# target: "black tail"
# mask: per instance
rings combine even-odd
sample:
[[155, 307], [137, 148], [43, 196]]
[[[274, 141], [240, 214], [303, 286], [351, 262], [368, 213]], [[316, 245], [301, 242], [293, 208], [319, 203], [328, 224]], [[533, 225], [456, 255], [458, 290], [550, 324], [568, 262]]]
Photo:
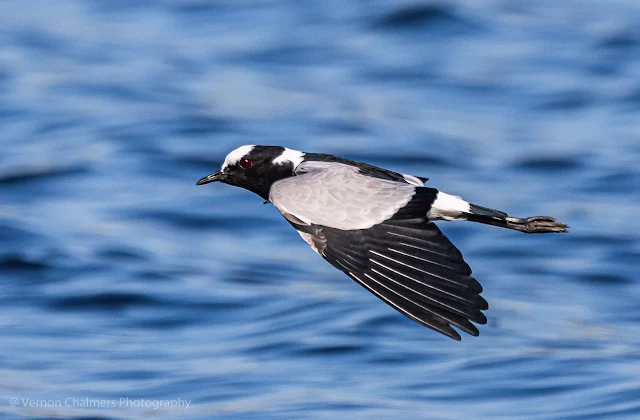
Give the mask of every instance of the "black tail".
[[526, 218], [520, 218], [512, 217], [503, 212], [471, 204], [470, 205], [470, 214], [466, 215], [467, 220], [495, 226], [502, 227], [519, 231], [526, 233], [552, 233], [567, 232], [568, 226], [564, 223], [556, 221], [553, 217], [545, 216], [534, 216]]

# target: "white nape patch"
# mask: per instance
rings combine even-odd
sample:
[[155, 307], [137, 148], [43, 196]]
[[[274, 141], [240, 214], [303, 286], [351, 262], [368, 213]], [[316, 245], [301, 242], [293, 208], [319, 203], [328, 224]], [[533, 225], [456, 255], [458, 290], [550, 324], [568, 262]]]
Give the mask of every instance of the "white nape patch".
[[437, 193], [436, 199], [432, 204], [427, 216], [431, 220], [450, 220], [463, 219], [465, 214], [470, 213], [470, 204], [460, 197], [447, 194], [441, 191]]
[[251, 152], [255, 147], [255, 145], [246, 145], [239, 147], [231, 152], [227, 155], [223, 164], [220, 170], [223, 170], [229, 166], [232, 166], [238, 163], [238, 161]]
[[284, 152], [273, 160], [273, 164], [277, 164], [281, 165], [287, 162], [292, 162], [294, 170], [304, 159], [305, 153], [293, 149], [285, 148]]
[[402, 175], [406, 182], [417, 186], [422, 187], [424, 186], [424, 182], [421, 181], [421, 180], [414, 176], [405, 174], [402, 174]]

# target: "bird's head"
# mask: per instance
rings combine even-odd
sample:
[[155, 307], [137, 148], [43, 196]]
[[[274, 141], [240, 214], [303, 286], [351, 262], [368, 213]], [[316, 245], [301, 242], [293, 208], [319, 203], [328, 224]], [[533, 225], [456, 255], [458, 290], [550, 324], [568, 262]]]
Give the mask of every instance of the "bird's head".
[[196, 185], [201, 185], [216, 181], [235, 186], [241, 187], [256, 193], [267, 201], [271, 186], [274, 182], [294, 175], [294, 170], [304, 159], [305, 153], [279, 146], [267, 146], [245, 145], [234, 150], [227, 155], [220, 170], [199, 180]]

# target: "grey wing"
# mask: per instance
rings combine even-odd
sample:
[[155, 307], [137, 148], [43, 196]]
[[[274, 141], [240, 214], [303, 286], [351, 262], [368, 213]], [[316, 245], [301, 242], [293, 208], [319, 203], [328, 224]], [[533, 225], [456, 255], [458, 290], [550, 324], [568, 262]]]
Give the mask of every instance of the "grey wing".
[[303, 162], [296, 170], [297, 176], [277, 181], [271, 187], [269, 199], [288, 220], [294, 223], [310, 225], [320, 225], [345, 230], [367, 229], [393, 217], [398, 211], [410, 202], [416, 191], [416, 185], [371, 177], [361, 174], [357, 167], [335, 162]]
[[488, 321], [481, 311], [488, 309], [488, 304], [480, 295], [482, 287], [471, 275], [471, 271], [460, 253], [433, 223], [406, 219], [388, 221], [366, 230], [345, 231], [324, 226], [312, 225], [301, 226], [293, 224], [307, 242], [331, 264], [346, 274], [395, 309], [416, 322], [459, 341], [461, 336], [452, 326], [474, 336], [480, 335], [478, 329], [471, 323], [484, 324]]

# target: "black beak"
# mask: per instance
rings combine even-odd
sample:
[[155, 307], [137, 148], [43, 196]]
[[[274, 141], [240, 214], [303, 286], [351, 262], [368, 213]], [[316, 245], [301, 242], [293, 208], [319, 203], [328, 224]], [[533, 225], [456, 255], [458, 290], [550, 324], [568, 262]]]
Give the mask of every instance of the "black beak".
[[218, 171], [218, 172], [213, 173], [205, 177], [200, 179], [196, 184], [197, 186], [202, 185], [213, 182], [220, 181], [225, 178], [225, 176], [222, 171]]

